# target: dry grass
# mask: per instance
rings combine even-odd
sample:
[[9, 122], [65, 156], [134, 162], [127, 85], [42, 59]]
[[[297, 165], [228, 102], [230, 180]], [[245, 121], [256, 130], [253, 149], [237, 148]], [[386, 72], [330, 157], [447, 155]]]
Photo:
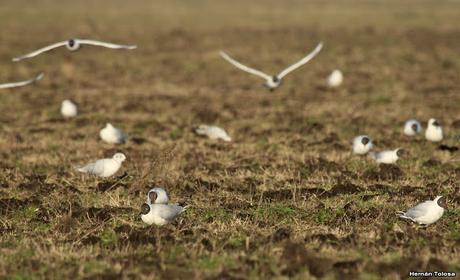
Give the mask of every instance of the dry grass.
[[[35, 86], [0, 92], [0, 275], [14, 279], [45, 278], [135, 278], [146, 279], [197, 278], [239, 279], [284, 278], [405, 278], [409, 270], [460, 270], [459, 169], [458, 155], [442, 151], [421, 139], [409, 140], [402, 136], [402, 122], [413, 117], [425, 121], [434, 116], [443, 122], [449, 146], [457, 144], [454, 138], [460, 127], [459, 106], [460, 32], [454, 24], [460, 15], [458, 2], [419, 1], [403, 4], [397, 1], [322, 1], [305, 3], [301, 1], [214, 1], [114, 1], [7, 1], [0, 6], [0, 42], [0, 82], [46, 73], [46, 78]], [[221, 48], [252, 65], [274, 72], [311, 50], [320, 41], [325, 41], [325, 49], [313, 62], [288, 77], [281, 88], [271, 95], [259, 86], [260, 80], [237, 71], [217, 56]], [[167, 188], [174, 202], [184, 202], [192, 206], [176, 224], [160, 228], [143, 225], [137, 213], [148, 189], [155, 183]], [[74, 36], [102, 39], [141, 46], [136, 51], [128, 52], [86, 48], [71, 54], [63, 50], [20, 63], [9, 63], [10, 58], [54, 41]], [[449, 209], [440, 221], [424, 230], [398, 219], [394, 212], [439, 194], [447, 195]], [[410, 154], [393, 167], [380, 167], [364, 159], [350, 155], [350, 141], [357, 133], [370, 133], [378, 149], [404, 147]], [[127, 173], [127, 177], [101, 180], [74, 173], [72, 166], [111, 154], [120, 150], [129, 157], [120, 174]], [[190, 128], [197, 123], [217, 124], [227, 129], [235, 141], [229, 145], [193, 136]], [[108, 121], [123, 128], [135, 141], [116, 147], [103, 144], [98, 138], [98, 130]], [[75, 120], [63, 121], [59, 114], [60, 102], [68, 97], [79, 103], [82, 113]], [[336, 67], [345, 71], [345, 85], [336, 91], [323, 88], [325, 77]]]

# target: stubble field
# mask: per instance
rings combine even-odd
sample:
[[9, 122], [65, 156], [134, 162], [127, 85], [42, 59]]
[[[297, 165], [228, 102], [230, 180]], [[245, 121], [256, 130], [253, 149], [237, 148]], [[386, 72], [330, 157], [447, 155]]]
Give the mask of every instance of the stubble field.
[[[460, 271], [460, 194], [459, 190], [460, 158], [419, 137], [410, 140], [402, 134], [402, 123], [413, 117], [425, 123], [431, 116], [440, 120], [445, 132], [447, 145], [457, 146], [460, 129], [460, 30], [456, 24], [460, 15], [460, 5], [452, 1], [413, 1], [402, 4], [398, 1], [262, 1], [175, 1], [4, 1], [0, 7], [0, 83], [30, 77], [42, 71], [46, 78], [31, 87], [0, 91], [0, 276], [9, 279], [129, 278], [144, 279], [311, 279], [393, 279], [406, 278], [409, 271]], [[148, 190], [157, 184], [169, 191], [172, 201], [192, 206], [174, 224], [161, 227], [143, 225], [138, 213]], [[222, 49], [249, 65], [274, 73], [306, 54], [323, 40], [323, 51], [307, 65], [288, 76], [279, 89], [272, 93], [261, 87], [262, 81], [235, 69], [217, 55]], [[15, 64], [10, 58], [70, 37], [97, 39], [139, 46], [135, 51], [119, 51], [88, 47], [72, 54], [63, 49]], [[422, 229], [397, 217], [396, 212], [438, 195], [446, 195], [448, 208], [441, 221]], [[402, 147], [409, 153], [394, 166], [378, 166], [367, 158], [350, 155], [351, 138], [364, 133], [374, 138], [376, 150]], [[120, 172], [108, 180], [77, 174], [74, 167], [121, 151], [128, 157]], [[217, 142], [195, 136], [191, 128], [200, 123], [220, 125], [235, 139], [232, 143]], [[121, 128], [131, 136], [128, 144], [115, 146], [102, 143], [97, 134], [107, 121]], [[82, 113], [73, 120], [63, 120], [58, 110], [63, 99], [73, 99]], [[335, 91], [324, 87], [326, 76], [335, 68], [343, 70], [346, 82]]]

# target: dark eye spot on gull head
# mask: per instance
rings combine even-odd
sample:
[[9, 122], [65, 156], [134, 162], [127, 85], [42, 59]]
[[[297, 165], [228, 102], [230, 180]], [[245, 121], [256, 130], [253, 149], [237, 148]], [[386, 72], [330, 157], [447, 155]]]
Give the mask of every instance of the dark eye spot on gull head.
[[151, 191], [150, 193], [149, 191], [149, 196], [151, 203], [154, 203], [158, 196], [158, 195], [155, 191]]
[[440, 207], [445, 208], [447, 208], [447, 202], [445, 197], [441, 196], [437, 201], [437, 203]]
[[141, 215], [145, 215], [149, 213], [150, 211], [150, 207], [147, 203], [143, 203], [145, 204], [142, 204], [140, 213]]

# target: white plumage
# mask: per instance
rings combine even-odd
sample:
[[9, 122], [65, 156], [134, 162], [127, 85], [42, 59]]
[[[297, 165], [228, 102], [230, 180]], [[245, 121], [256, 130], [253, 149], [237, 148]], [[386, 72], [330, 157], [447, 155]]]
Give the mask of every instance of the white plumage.
[[371, 155], [378, 163], [387, 164], [392, 164], [396, 163], [398, 159], [402, 156], [402, 149], [398, 148], [399, 149], [392, 150], [388, 150], [377, 153], [372, 153]]
[[11, 88], [20, 87], [28, 85], [40, 80], [45, 76], [43, 75], [45, 74], [41, 73], [34, 78], [27, 80], [23, 81], [15, 82], [0, 84], [0, 89], [4, 89]]
[[442, 216], [444, 212], [444, 208], [439, 205], [438, 202], [443, 196], [438, 196], [433, 200], [429, 200], [421, 203], [412, 208], [408, 209], [406, 212], [398, 211], [401, 218], [407, 219], [422, 225], [429, 225], [439, 220]]
[[154, 203], [159, 204], [166, 204], [169, 202], [169, 198], [166, 192], [163, 188], [159, 187], [155, 187], [150, 190], [149, 191], [147, 195], [147, 203], [150, 204]]
[[126, 134], [121, 130], [116, 128], [111, 124], [107, 123], [105, 127], [101, 129], [99, 134], [101, 139], [106, 142], [110, 144], [125, 144], [128, 138]]
[[286, 75], [300, 67], [308, 62], [312, 59], [319, 53], [322, 48], [323, 44], [321, 42], [314, 50], [302, 59], [283, 70], [277, 75], [269, 75], [259, 70], [246, 66], [232, 58], [227, 54], [221, 50], [220, 54], [225, 60], [233, 65], [239, 69], [246, 72], [257, 76], [265, 80], [264, 86], [271, 90], [273, 90], [278, 87], [281, 83], [281, 81]]
[[360, 155], [363, 155], [369, 152], [373, 147], [372, 141], [369, 136], [365, 135], [361, 135], [356, 137], [355, 137], [353, 141], [353, 153]]
[[411, 119], [406, 122], [404, 126], [404, 134], [408, 136], [415, 136], [415, 135], [420, 133], [422, 129], [421, 123], [414, 119]]
[[212, 140], [216, 140], [220, 139], [224, 141], [228, 142], [232, 141], [231, 137], [229, 136], [225, 130], [221, 128], [216, 126], [200, 125], [194, 129], [195, 133], [201, 136], [206, 136]]
[[189, 207], [187, 206], [183, 207], [176, 204], [167, 204], [169, 200], [165, 190], [157, 187], [152, 189], [148, 192], [147, 199], [147, 203], [144, 203], [141, 207], [141, 217], [142, 221], [150, 225], [154, 224], [160, 226], [166, 225], [171, 222], [179, 215], [185, 211]]
[[77, 116], [78, 113], [78, 109], [76, 104], [69, 100], [64, 100], [61, 105], [61, 115], [66, 118], [69, 118]]
[[435, 142], [439, 142], [443, 140], [443, 133], [442, 128], [437, 120], [433, 118], [431, 118], [428, 122], [427, 128], [425, 132], [425, 138], [429, 141]]
[[342, 84], [343, 80], [343, 74], [340, 70], [336, 69], [328, 76], [327, 83], [328, 87], [334, 88], [338, 87]]
[[105, 42], [93, 40], [81, 39], [74, 39], [76, 38], [52, 44], [22, 56], [11, 59], [15, 62], [17, 62], [25, 59], [34, 57], [57, 48], [65, 46], [68, 50], [73, 51], [80, 49], [81, 45], [88, 45], [97, 46], [114, 49], [135, 49], [137, 46], [129, 45], [122, 45]]
[[102, 177], [109, 177], [115, 174], [119, 170], [121, 166], [123, 161], [125, 161], [126, 157], [123, 153], [117, 153], [111, 158], [101, 159], [94, 162], [78, 168], [77, 169], [79, 172], [93, 174]]

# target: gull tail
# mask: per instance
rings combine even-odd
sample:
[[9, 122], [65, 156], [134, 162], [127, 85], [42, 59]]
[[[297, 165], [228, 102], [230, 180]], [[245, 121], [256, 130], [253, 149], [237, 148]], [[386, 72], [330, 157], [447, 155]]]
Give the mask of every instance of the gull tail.
[[182, 209], [181, 213], [186, 211], [186, 209], [190, 208], [190, 205], [185, 205], [187, 206], [183, 206]]
[[88, 173], [89, 171], [87, 167], [88, 166], [75, 166], [74, 169], [80, 172], [84, 173]]
[[397, 211], [397, 216], [398, 214], [400, 218], [411, 220], [411, 221], [416, 222], [412, 217], [406, 216], [406, 213], [402, 211]]
[[74, 169], [80, 172], [85, 173], [87, 172], [86, 168], [85, 170], [84, 167], [75, 167]]

